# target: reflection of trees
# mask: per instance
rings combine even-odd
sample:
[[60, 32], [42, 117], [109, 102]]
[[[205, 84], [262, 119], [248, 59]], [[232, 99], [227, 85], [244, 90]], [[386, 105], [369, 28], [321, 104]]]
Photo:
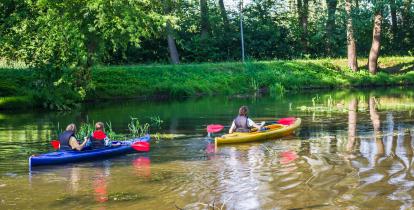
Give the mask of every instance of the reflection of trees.
[[358, 101], [356, 98], [352, 98], [349, 104], [348, 119], [348, 140], [347, 145], [346, 147], [347, 151], [352, 151], [354, 145], [356, 134], [356, 127], [357, 117]]
[[369, 102], [369, 110], [370, 118], [372, 122], [374, 129], [374, 135], [377, 135], [380, 128], [380, 120], [379, 115], [377, 111], [377, 103], [375, 97], [370, 97]]
[[[384, 208], [390, 208], [400, 205], [403, 209], [412, 207], [413, 194], [410, 192], [414, 183], [412, 171], [413, 159], [413, 148], [414, 138], [412, 134], [411, 141], [405, 134], [405, 127], [400, 123], [396, 128], [393, 113], [389, 112], [386, 118], [382, 135], [380, 116], [377, 110], [377, 100], [373, 97], [369, 97], [369, 115], [373, 129], [373, 133], [372, 137], [359, 136], [360, 144], [359, 149], [362, 155], [351, 158], [352, 166], [357, 170], [360, 184], [356, 186], [355, 190], [351, 189], [346, 193], [364, 200], [365, 207], [372, 207], [378, 204], [378, 199], [383, 199], [391, 202], [384, 203]], [[353, 151], [356, 137], [356, 112], [353, 110], [357, 102], [353, 100], [350, 101], [348, 116], [348, 134], [347, 151]], [[397, 137], [395, 138], [394, 132], [397, 128]]]
[[373, 132], [376, 148], [375, 161], [376, 163], [379, 159], [384, 153], [384, 145], [382, 140], [380, 136], [380, 128], [381, 124], [380, 123], [380, 117], [377, 110], [377, 102], [375, 98], [376, 97], [370, 97], [369, 102], [369, 108], [370, 118], [372, 122], [373, 128]]

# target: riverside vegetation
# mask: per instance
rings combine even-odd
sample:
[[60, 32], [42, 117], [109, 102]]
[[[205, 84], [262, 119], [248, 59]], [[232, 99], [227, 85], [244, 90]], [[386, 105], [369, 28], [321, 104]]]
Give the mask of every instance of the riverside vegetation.
[[[120, 66], [95, 66], [92, 71], [92, 78], [89, 85], [93, 87], [85, 96], [84, 100], [90, 101], [103, 99], [126, 98], [138, 98], [158, 96], [176, 97], [220, 94], [224, 95], [239, 94], [249, 94], [260, 91], [269, 91], [274, 94], [281, 94], [285, 91], [295, 91], [307, 89], [354, 87], [394, 86], [414, 85], [414, 57], [382, 57], [379, 62], [381, 70], [377, 75], [369, 74], [362, 65], [360, 72], [352, 72], [346, 65], [346, 59], [295, 60], [291, 61], [252, 61], [244, 64], [235, 62], [173, 65], [142, 65]], [[60, 87], [59, 91], [43, 90], [39, 91], [35, 89], [38, 76], [35, 71], [25, 68], [2, 68], [0, 76], [0, 108], [5, 109], [9, 108], [40, 107], [62, 110], [69, 109], [71, 104], [75, 105], [82, 101], [76, 92], [56, 83], [56, 88]]]
[[[2, 69], [0, 79], [0, 108], [44, 107], [48, 109], [69, 110], [83, 101], [113, 98], [130, 98], [162, 95], [171, 96], [185, 96], [205, 94], [224, 94], [247, 93], [266, 89], [280, 93], [284, 91], [308, 88], [331, 88], [335, 87], [405, 85], [411, 84], [414, 47], [413, 0], [391, 1], [371, 1], [361, 0], [340, 2], [336, 0], [318, 1], [299, 0], [293, 1], [260, 0], [248, 1], [216, 0], [182, 1], [125, 1], [119, 0], [105, 1], [5, 0], [0, 3], [0, 62], [7, 62], [7, 66], [26, 70]], [[168, 63], [184, 65], [142, 66], [143, 63]], [[347, 59], [297, 60], [329, 57], [338, 58], [346, 55]], [[383, 69], [403, 71], [392, 75], [384, 73]], [[244, 63], [211, 63], [240, 61]], [[384, 56], [412, 56], [408, 57], [379, 57]], [[190, 64], [202, 62], [211, 62], [208, 64]], [[245, 63], [245, 59], [258, 60]], [[242, 59], [241, 51], [245, 52]], [[358, 55], [365, 58], [357, 59]], [[274, 61], [280, 59], [287, 61]]]

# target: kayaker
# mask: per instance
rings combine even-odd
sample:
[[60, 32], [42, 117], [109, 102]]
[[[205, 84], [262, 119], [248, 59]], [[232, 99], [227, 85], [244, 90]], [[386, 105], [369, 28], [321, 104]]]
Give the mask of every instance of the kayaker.
[[85, 148], [85, 146], [87, 143], [89, 138], [85, 137], [83, 142], [80, 145], [77, 140], [75, 136], [76, 128], [75, 124], [72, 123], [67, 126], [65, 131], [59, 135], [59, 141], [60, 145], [59, 149], [62, 150], [76, 150], [80, 151]]
[[241, 106], [239, 109], [239, 114], [233, 121], [231, 126], [229, 130], [229, 133], [238, 132], [250, 132], [251, 127], [252, 128], [256, 128], [259, 130], [260, 130], [262, 126], [258, 125], [251, 120], [248, 116], [248, 107], [246, 106]]
[[92, 134], [90, 138], [92, 144], [91, 145], [92, 149], [101, 148], [106, 147], [104, 146], [109, 145], [109, 140], [107, 136], [104, 131], [104, 124], [101, 122], [97, 122], [95, 125], [95, 130]]

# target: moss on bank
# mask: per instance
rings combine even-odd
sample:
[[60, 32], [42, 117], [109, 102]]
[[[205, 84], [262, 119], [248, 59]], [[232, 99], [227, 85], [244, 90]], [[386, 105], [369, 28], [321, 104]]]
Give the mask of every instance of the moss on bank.
[[[237, 63], [214, 63], [170, 65], [105, 66], [97, 66], [93, 69], [92, 82], [96, 88], [87, 94], [86, 100], [122, 98], [150, 97], [155, 96], [169, 96], [173, 97], [201, 95], [251, 93], [255, 91], [264, 90], [276, 91], [327, 88], [338, 88], [381, 86], [414, 85], [414, 57], [386, 57], [380, 59], [380, 65], [381, 71], [376, 75], [371, 75], [362, 67], [361, 71], [355, 73], [346, 68], [346, 59], [299, 60], [289, 61], [267, 61], [249, 62], [245, 64]], [[19, 96], [29, 92], [30, 84], [33, 80], [33, 74], [30, 70], [0, 69], [0, 90], [3, 96]], [[13, 97], [3, 98], [3, 103], [0, 103], [0, 108], [14, 108], [12, 104], [16, 101]], [[18, 103], [33, 106], [34, 102], [28, 103], [30, 96], [23, 100], [24, 96], [19, 98]], [[7, 99], [13, 102], [6, 103]], [[6, 106], [1, 104], [9, 104]]]

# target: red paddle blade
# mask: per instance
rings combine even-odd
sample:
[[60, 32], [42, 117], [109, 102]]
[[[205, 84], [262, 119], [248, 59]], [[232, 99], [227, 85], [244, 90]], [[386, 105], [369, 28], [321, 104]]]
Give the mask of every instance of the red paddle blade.
[[131, 147], [135, 150], [141, 152], [146, 152], [150, 151], [150, 143], [146, 142], [136, 142], [132, 144]]
[[53, 140], [52, 139], [51, 144], [54, 149], [59, 149], [60, 147], [60, 142], [56, 140]]
[[294, 123], [296, 119], [297, 118], [291, 117], [287, 117], [289, 118], [282, 118], [277, 121], [279, 124], [286, 125], [290, 125]]
[[212, 125], [208, 125], [207, 128], [207, 132], [209, 133], [213, 133], [220, 132], [224, 127], [223, 125], [217, 124], [210, 124]]

